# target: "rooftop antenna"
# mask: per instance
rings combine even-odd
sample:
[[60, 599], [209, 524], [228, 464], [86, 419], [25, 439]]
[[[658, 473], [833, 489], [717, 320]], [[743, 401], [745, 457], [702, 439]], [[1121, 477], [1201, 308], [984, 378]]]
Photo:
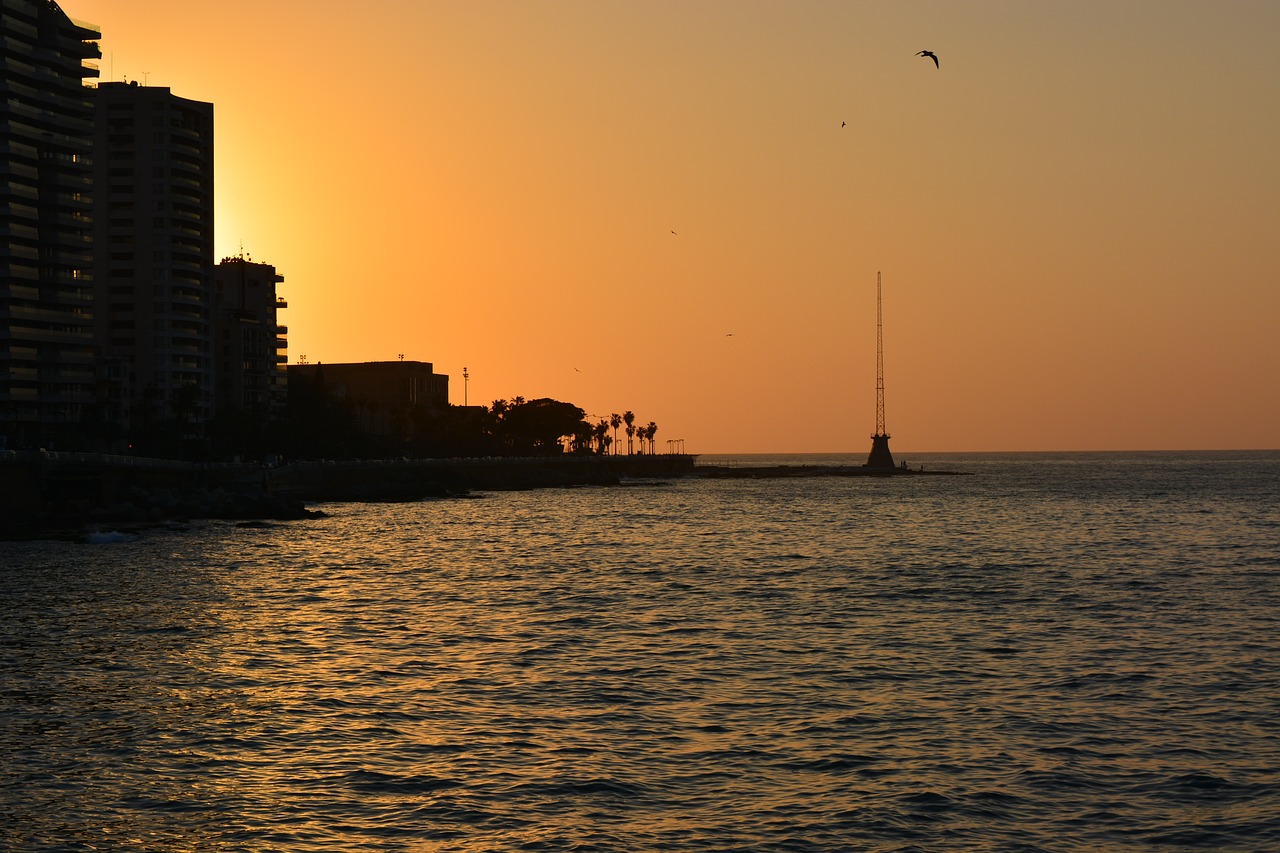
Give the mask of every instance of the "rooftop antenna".
[[884, 393], [883, 338], [882, 307], [882, 286], [881, 273], [877, 271], [877, 315], [876, 390], [876, 421], [875, 432], [872, 436], [873, 445], [865, 467], [881, 469], [893, 469], [894, 464], [888, 443], [890, 437], [885, 429]]

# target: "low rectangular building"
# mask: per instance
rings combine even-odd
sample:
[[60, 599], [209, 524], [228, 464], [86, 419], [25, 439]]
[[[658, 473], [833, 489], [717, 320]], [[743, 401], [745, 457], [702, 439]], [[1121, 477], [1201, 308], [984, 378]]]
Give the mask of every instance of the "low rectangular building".
[[411, 412], [418, 407], [437, 412], [448, 408], [448, 376], [434, 373], [432, 364], [418, 361], [399, 360], [393, 361], [354, 363], [296, 364], [287, 366], [290, 385], [297, 379], [321, 385], [331, 395], [351, 401], [365, 430], [376, 438], [408, 438], [413, 432]]

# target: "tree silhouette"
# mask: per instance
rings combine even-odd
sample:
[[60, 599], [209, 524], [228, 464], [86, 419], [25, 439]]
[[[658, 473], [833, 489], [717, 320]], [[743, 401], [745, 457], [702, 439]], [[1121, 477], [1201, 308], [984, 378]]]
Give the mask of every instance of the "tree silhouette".
[[[589, 420], [581, 407], [549, 398], [496, 400], [489, 406], [380, 405], [365, 396], [340, 396], [341, 387], [327, 385], [322, 367], [318, 365], [312, 375], [291, 374], [285, 408], [277, 414], [264, 408], [218, 411], [208, 424], [199, 424], [207, 448], [187, 448], [192, 452], [213, 450], [218, 458], [260, 458], [269, 451], [293, 459], [335, 459], [399, 457], [434, 458], [477, 456], [547, 456], [571, 452], [577, 454], [618, 455], [618, 429], [625, 424], [628, 455], [635, 452], [634, 439], [639, 435], [642, 452], [653, 453], [654, 422], [640, 428], [632, 411]], [[147, 402], [159, 403], [159, 393], [152, 390], [137, 407], [142, 428], [135, 426], [127, 440], [137, 443], [134, 452], [165, 456], [183, 452], [184, 423], [195, 434], [191, 416], [200, 399], [193, 386], [175, 394], [174, 415], [164, 419]], [[379, 424], [389, 435], [376, 436]]]
[[371, 451], [368, 435], [362, 427], [360, 415], [353, 401], [336, 397], [330, 394], [321, 371], [317, 370], [314, 378], [291, 376], [284, 420], [279, 437], [288, 457], [305, 459], [327, 458], [332, 459], [359, 458]]
[[590, 454], [594, 433], [592, 428], [587, 422], [583, 421], [578, 424], [573, 435], [570, 440], [571, 451], [576, 454]]
[[516, 397], [504, 412], [499, 423], [499, 433], [509, 449], [519, 454], [538, 455], [554, 455], [563, 452], [562, 439], [574, 439], [585, 417], [584, 410], [574, 405], [548, 398], [539, 398], [527, 402], [521, 397]]
[[636, 431], [634, 424], [636, 416], [632, 411], [628, 410], [622, 415], [622, 419], [626, 426], [626, 433], [628, 437], [628, 455], [633, 454], [633, 441]]
[[594, 435], [596, 447], [596, 451], [598, 455], [604, 455], [609, 443], [609, 439], [608, 435], [609, 429], [609, 422], [603, 418], [598, 421], [594, 428]]

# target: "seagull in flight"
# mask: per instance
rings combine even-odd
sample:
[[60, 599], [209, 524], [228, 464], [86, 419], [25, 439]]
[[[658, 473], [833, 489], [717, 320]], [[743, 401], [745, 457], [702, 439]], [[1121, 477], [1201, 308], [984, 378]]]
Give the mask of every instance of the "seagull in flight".
[[934, 61], [936, 67], [940, 67], [938, 57], [931, 51], [927, 50], [923, 50], [915, 55], [930, 58]]

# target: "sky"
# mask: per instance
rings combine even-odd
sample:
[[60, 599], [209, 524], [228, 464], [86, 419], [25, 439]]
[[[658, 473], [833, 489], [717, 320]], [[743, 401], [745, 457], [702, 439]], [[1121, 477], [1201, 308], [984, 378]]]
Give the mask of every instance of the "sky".
[[451, 403], [552, 396], [598, 417], [628, 410], [691, 453], [868, 452], [875, 425], [876, 280], [882, 274], [886, 420], [894, 452], [1280, 449], [1280, 11], [1274, 0], [868, 1], [837, 0], [389, 0], [180, 4], [141, 0], [60, 0], [66, 14], [102, 29], [101, 81], [133, 80], [216, 105], [216, 254], [272, 263], [284, 277], [290, 362], [423, 360], [449, 376]]

